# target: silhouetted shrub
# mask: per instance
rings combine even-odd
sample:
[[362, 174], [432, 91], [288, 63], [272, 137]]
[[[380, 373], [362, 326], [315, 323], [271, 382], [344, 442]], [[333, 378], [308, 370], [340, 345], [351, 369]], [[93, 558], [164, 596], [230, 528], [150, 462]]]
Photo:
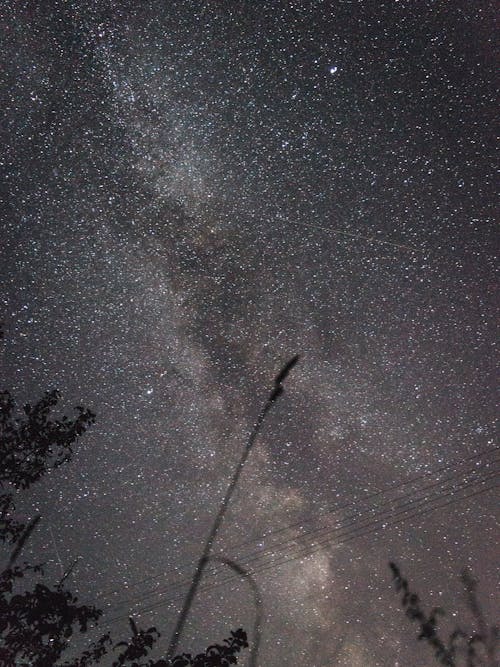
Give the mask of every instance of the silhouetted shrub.
[[[20, 415], [17, 411], [15, 403], [9, 391], [0, 392], [0, 541], [14, 546], [6, 567], [0, 574], [0, 666], [7, 667], [28, 664], [32, 667], [56, 667], [75, 630], [84, 633], [97, 624], [103, 612], [93, 606], [78, 604], [78, 599], [65, 588], [64, 584], [68, 571], [56, 586], [32, 582], [34, 576], [44, 576], [42, 565], [15, 565], [23, 547], [41, 517], [36, 517], [26, 525], [16, 520], [12, 515], [15, 510], [11, 488], [27, 489], [50, 470], [71, 460], [74, 442], [95, 422], [95, 416], [90, 410], [77, 406], [74, 420], [64, 416], [58, 419], [50, 417], [57, 406], [60, 396], [57, 390], [47, 392], [35, 405], [25, 405]], [[189, 653], [173, 658], [170, 666], [192, 665], [196, 667], [226, 667], [237, 663], [236, 653], [248, 645], [245, 631], [238, 629], [221, 645], [210, 646], [205, 653], [192, 657]], [[155, 628], [140, 630], [131, 619], [133, 635], [130, 641], [117, 643], [114, 648], [124, 647], [113, 663], [113, 667], [170, 667], [166, 660], [137, 662], [147, 656], [160, 634]], [[78, 657], [68, 662], [60, 663], [60, 667], [88, 667], [100, 663], [112, 646], [111, 634], [105, 633]], [[25, 577], [30, 579], [29, 590], [22, 584]]]
[[477, 585], [475, 581], [465, 570], [462, 574], [462, 580], [466, 592], [468, 607], [472, 614], [477, 626], [477, 631], [467, 631], [457, 625], [445, 640], [441, 637], [438, 630], [438, 620], [445, 615], [444, 610], [438, 607], [432, 608], [430, 612], [426, 612], [423, 608], [419, 597], [410, 587], [407, 579], [403, 577], [399, 568], [395, 563], [389, 562], [397, 592], [402, 593], [401, 601], [407, 617], [418, 624], [420, 629], [417, 638], [426, 642], [434, 651], [434, 655], [438, 663], [446, 667], [458, 667], [460, 658], [467, 667], [499, 667], [495, 656], [498, 643], [498, 629], [494, 626], [488, 627], [477, 598]]

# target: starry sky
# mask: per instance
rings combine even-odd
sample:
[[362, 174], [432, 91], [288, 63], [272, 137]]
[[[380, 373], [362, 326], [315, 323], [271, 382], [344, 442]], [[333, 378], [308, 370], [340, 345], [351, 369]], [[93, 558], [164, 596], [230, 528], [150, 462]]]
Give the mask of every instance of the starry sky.
[[[163, 631], [155, 656], [161, 658], [207, 534], [248, 435], [281, 366], [297, 352], [301, 355], [249, 458], [213, 551], [252, 571], [264, 599], [260, 666], [426, 667], [432, 657], [400, 610], [386, 563], [395, 559], [429, 605], [442, 605], [449, 613], [444, 627], [471, 624], [458, 575], [466, 565], [480, 579], [480, 597], [492, 623], [495, 619], [498, 457], [495, 428], [496, 256], [494, 155], [497, 86], [494, 1], [188, 0], [39, 2], [6, 0], [1, 7], [1, 202], [0, 313], [5, 332], [1, 355], [1, 382], [23, 403], [57, 386], [66, 412], [79, 403], [97, 412], [97, 423], [79, 443], [74, 459], [17, 498], [22, 518], [39, 511], [44, 519], [26, 550], [27, 557], [47, 563], [47, 576], [57, 581], [65, 567], [79, 559], [68, 583], [83, 602], [92, 602], [106, 611], [100, 625], [118, 640], [129, 634], [127, 615]], [[198, 651], [240, 626], [251, 632], [255, 612], [249, 585], [214, 563], [198, 595], [180, 647]]]

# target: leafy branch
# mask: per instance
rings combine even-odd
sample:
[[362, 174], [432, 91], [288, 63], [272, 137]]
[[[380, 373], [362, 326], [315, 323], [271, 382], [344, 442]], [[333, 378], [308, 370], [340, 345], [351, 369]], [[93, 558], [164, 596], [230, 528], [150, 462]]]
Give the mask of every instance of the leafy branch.
[[466, 667], [498, 667], [498, 662], [495, 657], [498, 644], [498, 628], [494, 626], [488, 628], [477, 597], [477, 583], [465, 570], [461, 578], [465, 589], [468, 607], [477, 623], [478, 630], [474, 632], [469, 632], [458, 626], [453, 629], [446, 640], [442, 638], [438, 630], [439, 617], [445, 617], [445, 611], [439, 607], [432, 608], [430, 612], [425, 612], [418, 594], [411, 589], [408, 580], [404, 578], [398, 566], [391, 561], [389, 565], [397, 592], [402, 593], [401, 603], [407, 617], [419, 625], [419, 632], [417, 639], [427, 642], [433, 650], [437, 663], [446, 667], [458, 667], [458, 659], [461, 654], [464, 658]]

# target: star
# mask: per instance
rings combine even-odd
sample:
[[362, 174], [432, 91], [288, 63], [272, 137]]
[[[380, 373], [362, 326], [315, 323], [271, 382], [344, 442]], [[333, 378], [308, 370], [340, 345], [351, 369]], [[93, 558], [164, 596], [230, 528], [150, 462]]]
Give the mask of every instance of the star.
[[[2, 387], [34, 402], [39, 392], [60, 387], [67, 412], [81, 404], [97, 413], [97, 426], [77, 442], [75, 459], [33, 490], [32, 501], [50, 519], [63, 562], [86, 562], [71, 574], [84, 601], [107, 610], [117, 642], [127, 633], [129, 612], [134, 608], [146, 628], [155, 625], [166, 639], [241, 447], [282, 362], [299, 352], [300, 363], [284, 384], [285, 392], [274, 402], [219, 533], [218, 552], [254, 570], [265, 606], [260, 664], [426, 665], [431, 658], [414, 639], [390, 590], [389, 559], [398, 560], [407, 575], [427, 591], [444, 591], [439, 605], [453, 613], [459, 572], [470, 562], [493, 615], [495, 608], [494, 496], [483, 493], [493, 457], [479, 457], [462, 496], [455, 495], [469, 456], [490, 449], [497, 412], [494, 397], [495, 198], [491, 153], [496, 84], [488, 21], [478, 3], [458, 0], [458, 11], [443, 9], [424, 22], [418, 3], [54, 3], [49, 13], [35, 3], [11, 2], [0, 18], [1, 50], [9, 84], [0, 90], [3, 117], [1, 256]], [[246, 623], [251, 634], [251, 593], [222, 570], [197, 599], [182, 649], [196, 651]], [[54, 547], [42, 520], [38, 537], [28, 544], [38, 563]], [[446, 507], [419, 515], [418, 494]], [[31, 512], [31, 495], [19, 513]], [[273, 391], [281, 395], [281, 374]]]

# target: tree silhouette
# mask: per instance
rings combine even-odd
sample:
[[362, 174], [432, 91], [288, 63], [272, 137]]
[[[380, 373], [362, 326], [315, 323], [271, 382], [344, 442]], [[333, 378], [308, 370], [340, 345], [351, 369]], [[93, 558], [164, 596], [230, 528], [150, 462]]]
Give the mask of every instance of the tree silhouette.
[[77, 438], [84, 433], [95, 420], [95, 416], [91, 411], [78, 406], [76, 419], [69, 419], [66, 415], [59, 419], [50, 419], [51, 410], [56, 407], [60, 396], [57, 390], [48, 391], [35, 405], [25, 405], [23, 409], [24, 416], [16, 416], [16, 408], [14, 399], [8, 391], [0, 391], [0, 540], [14, 543], [20, 538], [25, 526], [10, 516], [14, 508], [12, 492], [8, 488], [26, 489], [41, 478], [48, 470], [55, 468], [70, 460], [73, 451], [72, 447]]
[[135, 662], [140, 658], [145, 657], [161, 634], [153, 627], [145, 631], [139, 629], [131, 617], [129, 620], [133, 634], [130, 642], [120, 642], [117, 646], [125, 646], [124, 650], [113, 663], [113, 667], [120, 667], [129, 663], [134, 667], [228, 667], [237, 663], [236, 654], [240, 652], [242, 648], [248, 647], [247, 634], [241, 629], [231, 632], [230, 638], [224, 640], [224, 644], [215, 644], [208, 647], [205, 652], [194, 656], [188, 653], [184, 653], [175, 657], [170, 661], [163, 659], [156, 661], [151, 660], [146, 663]]
[[[0, 393], [0, 540], [12, 549], [6, 565], [0, 575], [0, 664], [4, 667], [28, 664], [34, 667], [87, 667], [100, 663], [109, 650], [122, 649], [113, 663], [113, 667], [129, 666], [134, 667], [226, 667], [237, 663], [237, 654], [248, 645], [246, 633], [241, 629], [235, 630], [223, 645], [213, 644], [204, 653], [192, 657], [189, 653], [174, 657], [170, 662], [163, 660], [138, 663], [139, 659], [146, 658], [160, 634], [154, 627], [147, 630], [140, 630], [131, 619], [132, 639], [113, 645], [109, 632], [104, 634], [78, 657], [61, 663], [61, 659], [70, 639], [75, 632], [85, 633], [98, 624], [102, 611], [93, 606], [79, 604], [77, 599], [65, 586], [68, 570], [55, 587], [32, 579], [44, 576], [43, 565], [16, 564], [23, 548], [41, 518], [37, 515], [26, 525], [18, 521], [13, 515], [15, 509], [12, 489], [27, 489], [49, 471], [71, 460], [74, 444], [95, 421], [95, 416], [91, 411], [80, 406], [75, 408], [77, 415], [72, 419], [66, 416], [54, 418], [52, 414], [60, 399], [59, 392], [49, 390], [35, 405], [25, 405], [22, 411], [17, 410], [15, 402], [8, 390]], [[4, 335], [0, 327], [0, 339]]]
[[457, 625], [449, 635], [447, 639], [443, 639], [438, 629], [438, 618], [445, 616], [444, 610], [438, 607], [432, 608], [430, 612], [426, 612], [422, 606], [419, 596], [411, 589], [407, 579], [403, 577], [399, 568], [395, 563], [390, 562], [389, 566], [392, 572], [396, 590], [402, 594], [401, 602], [407, 617], [411, 620], [418, 623], [420, 630], [417, 638], [428, 643], [433, 650], [437, 663], [446, 667], [457, 667], [461, 663], [468, 667], [498, 667], [498, 661], [495, 657], [498, 643], [498, 628], [494, 626], [488, 627], [477, 597], [477, 583], [466, 570], [462, 573], [461, 578], [466, 594], [468, 607], [477, 625], [477, 631], [469, 631]]
[[15, 416], [15, 402], [8, 391], [0, 391], [0, 485], [8, 483], [17, 489], [26, 489], [41, 478], [48, 470], [55, 468], [70, 460], [73, 452], [72, 446], [78, 437], [82, 435], [95, 420], [95, 416], [91, 411], [80, 406], [75, 408], [78, 414], [76, 418], [72, 420], [65, 416], [60, 419], [50, 419], [50, 413], [59, 401], [60, 395], [57, 390], [48, 391], [35, 405], [24, 405], [24, 418]]
[[[27, 489], [49, 471], [70, 460], [73, 452], [73, 445], [95, 420], [95, 414], [81, 407], [76, 408], [77, 415], [73, 420], [68, 417], [53, 418], [52, 413], [60, 399], [59, 392], [49, 391], [34, 405], [27, 405], [19, 412], [9, 391], [0, 391], [0, 540], [15, 546], [0, 576], [0, 663], [7, 667], [25, 661], [34, 667], [46, 667], [57, 663], [76, 627], [83, 633], [98, 622], [102, 612], [93, 606], [79, 605], [77, 598], [63, 587], [64, 578], [56, 587], [37, 582], [31, 590], [26, 590], [26, 578], [32, 584], [33, 576], [44, 576], [42, 565], [15, 565], [23, 547], [41, 517], [36, 517], [26, 526], [11, 516], [15, 509], [12, 489]], [[109, 642], [109, 635], [104, 635], [88, 653], [85, 664], [91, 665], [102, 654], [104, 645]]]

